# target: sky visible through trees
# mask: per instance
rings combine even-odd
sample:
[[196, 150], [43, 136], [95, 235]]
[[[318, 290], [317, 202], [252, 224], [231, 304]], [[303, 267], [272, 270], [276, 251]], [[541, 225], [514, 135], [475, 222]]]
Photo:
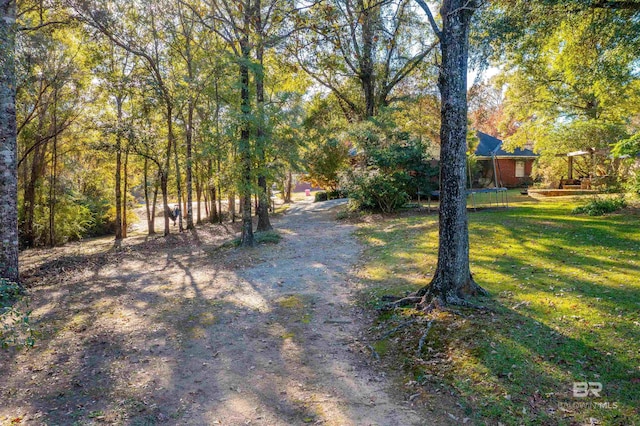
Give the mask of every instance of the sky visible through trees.
[[[179, 204], [178, 231], [204, 221], [242, 220], [242, 244], [253, 245], [252, 213], [258, 213], [258, 230], [270, 229], [268, 202], [273, 187], [284, 189], [295, 175], [318, 169], [317, 154], [337, 144], [346, 149], [329, 152], [362, 152], [363, 142], [353, 131], [364, 123], [386, 123], [423, 144], [442, 161], [443, 170], [463, 159], [467, 124], [467, 88], [469, 92], [471, 126], [490, 129], [513, 147], [533, 143], [538, 151], [551, 153], [540, 160], [539, 176], [553, 174], [557, 149], [567, 150], [588, 144], [604, 145], [633, 137], [638, 127], [638, 2], [632, 1], [477, 2], [432, 4], [413, 0], [368, 1], [364, 0], [305, 1], [281, 0], [203, 1], [17, 1], [2, 1], [2, 100], [3, 174], [3, 216], [12, 218], [3, 229], [3, 275], [16, 279], [16, 247], [52, 246], [94, 235], [115, 234], [117, 247], [125, 236], [133, 206], [145, 204], [150, 233], [156, 232], [156, 217], [163, 235], [172, 232], [169, 212]], [[467, 57], [485, 69], [500, 70], [481, 90], [467, 82]], [[449, 64], [449, 36], [468, 46]], [[462, 185], [465, 164], [458, 165], [455, 181]], [[462, 84], [455, 94], [443, 93], [457, 79]], [[325, 163], [344, 166], [350, 162], [334, 158]], [[447, 150], [452, 142], [458, 147], [449, 159]], [[457, 103], [455, 120], [447, 108]], [[458, 194], [452, 187], [442, 194]], [[460, 14], [460, 21], [447, 20]]]

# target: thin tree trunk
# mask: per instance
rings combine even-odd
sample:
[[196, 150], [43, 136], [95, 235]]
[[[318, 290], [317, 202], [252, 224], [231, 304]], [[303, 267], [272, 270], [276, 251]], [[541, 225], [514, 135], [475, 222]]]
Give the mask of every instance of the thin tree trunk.
[[25, 213], [24, 236], [24, 244], [28, 247], [34, 247], [36, 243], [34, 228], [36, 199], [36, 188], [40, 179], [44, 172], [44, 159], [45, 147], [39, 144], [34, 150], [30, 170], [30, 175], [25, 187], [24, 194], [24, 207]]
[[[177, 200], [178, 205], [183, 204], [183, 197], [181, 185], [181, 180], [179, 162], [177, 147], [177, 143], [174, 143], [173, 148], [174, 152], [174, 156], [176, 179], [177, 194], [178, 202]], [[182, 232], [184, 230], [183, 223], [183, 215], [186, 210], [183, 205], [181, 210], [181, 214], [179, 215], [177, 219], [179, 227], [179, 232]]]
[[205, 208], [205, 217], [209, 218], [209, 207], [207, 193], [206, 191], [203, 191], [203, 200]]
[[128, 175], [128, 164], [129, 152], [128, 147], [125, 151], [125, 155], [123, 171], [124, 177], [123, 181], [124, 185], [123, 192], [122, 217], [122, 239], [127, 238], [127, 230], [128, 226], [127, 213]]
[[186, 217], [187, 227], [189, 230], [194, 229], [192, 205], [193, 198], [192, 171], [192, 157], [193, 113], [194, 107], [192, 99], [189, 99], [186, 138], [186, 181], [187, 203]]
[[164, 237], [170, 234], [169, 216], [168, 189], [168, 175], [170, 168], [170, 163], [173, 145], [174, 141], [172, 115], [172, 106], [169, 99], [165, 99], [166, 107], [166, 116], [168, 133], [167, 138], [167, 145], [165, 161], [163, 169], [160, 172], [160, 182], [163, 201], [164, 227]]
[[218, 215], [219, 223], [222, 224], [222, 196], [220, 178], [220, 172], [221, 170], [220, 159], [218, 155], [217, 162], [217, 169], [218, 173], [217, 186], [217, 192], [218, 198], [217, 196], [218, 208]]
[[216, 191], [215, 186], [211, 185], [209, 189], [211, 205], [210, 210], [210, 221], [211, 223], [215, 223], [219, 221], [216, 205]]
[[156, 178], [156, 181], [154, 182], [153, 203], [152, 202], [151, 217], [148, 231], [148, 235], [154, 235], [156, 234], [155, 229], [155, 220], [156, 212], [157, 198], [159, 190], [159, 179]]
[[18, 255], [17, 160], [17, 138], [15, 97], [16, 99], [15, 59], [16, 7], [16, 2], [12, 0], [0, 0], [0, 144], [0, 216], [2, 220], [2, 226], [0, 226], [0, 276], [17, 283], [19, 276]]
[[143, 177], [144, 181], [143, 185], [144, 193], [145, 205], [147, 218], [148, 228], [149, 233], [151, 229], [151, 216], [149, 195], [148, 176], [148, 160], [145, 156], [144, 160]]
[[196, 215], [197, 219], [195, 223], [200, 224], [202, 223], [201, 216], [201, 212], [202, 190], [202, 185], [200, 173], [198, 171], [198, 162], [195, 162], [194, 164], [196, 175], [195, 183], [196, 191], [197, 208]]
[[56, 246], [55, 219], [55, 212], [57, 200], [56, 197], [57, 173], [57, 164], [58, 160], [57, 145], [57, 88], [54, 91], [53, 122], [53, 129], [54, 133], [52, 153], [52, 165], [50, 177], [49, 198], [49, 242], [51, 247]]
[[[32, 247], [36, 246], [36, 237], [34, 228], [36, 200], [36, 189], [45, 172], [45, 166], [46, 144], [41, 143], [44, 137], [44, 131], [45, 115], [47, 107], [41, 105], [38, 120], [38, 139], [34, 141], [35, 147], [33, 151], [29, 177], [25, 186], [23, 206], [25, 213], [25, 219], [23, 235], [24, 243], [26, 247]], [[25, 162], [25, 170], [27, 170], [27, 163]]]
[[122, 193], [121, 188], [122, 150], [121, 130], [122, 116], [122, 102], [123, 100], [121, 96], [116, 96], [117, 119], [116, 140], [116, 159], [115, 182], [115, 247], [117, 248], [121, 247], [121, 242], [123, 237], [122, 232]]
[[[240, 60], [241, 102], [242, 119], [241, 132], [239, 144], [239, 151], [242, 168], [241, 187], [241, 193], [243, 205], [242, 218], [241, 245], [244, 247], [250, 247], [254, 245], [254, 238], [252, 224], [251, 188], [252, 184], [252, 164], [250, 140], [250, 117], [251, 111], [249, 87], [249, 72], [250, 50], [248, 36], [245, 32], [241, 41], [242, 58]], [[245, 11], [244, 24], [245, 31], [248, 31], [251, 15], [251, 11]]]

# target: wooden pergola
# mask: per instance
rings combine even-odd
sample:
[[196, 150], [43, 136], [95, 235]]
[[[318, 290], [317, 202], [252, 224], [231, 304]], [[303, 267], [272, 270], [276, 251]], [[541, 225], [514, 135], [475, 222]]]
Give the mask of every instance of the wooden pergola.
[[[596, 177], [596, 154], [607, 154], [606, 150], [599, 150], [593, 147], [590, 147], [585, 150], [581, 150], [570, 152], [566, 154], [557, 154], [556, 157], [566, 157], [568, 160], [568, 170], [567, 179], [561, 179], [560, 184], [560, 189], [590, 189], [591, 183], [591, 178]], [[574, 179], [574, 158], [582, 156], [590, 156], [592, 169], [587, 176], [583, 176], [577, 179]]]

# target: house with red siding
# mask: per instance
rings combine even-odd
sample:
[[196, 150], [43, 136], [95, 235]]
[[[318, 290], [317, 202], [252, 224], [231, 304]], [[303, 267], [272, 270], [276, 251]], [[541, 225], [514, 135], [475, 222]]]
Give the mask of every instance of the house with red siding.
[[509, 152], [502, 148], [503, 141], [499, 139], [482, 132], [477, 132], [479, 143], [475, 153], [478, 164], [473, 174], [473, 187], [526, 187], [532, 183], [531, 173], [533, 164], [538, 155], [529, 149], [516, 148], [513, 152]]

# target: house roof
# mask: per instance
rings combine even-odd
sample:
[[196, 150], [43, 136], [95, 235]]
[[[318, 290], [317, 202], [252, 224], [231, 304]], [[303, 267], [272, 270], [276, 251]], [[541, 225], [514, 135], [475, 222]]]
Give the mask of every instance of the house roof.
[[474, 154], [478, 157], [484, 157], [489, 158], [493, 157], [512, 158], [532, 158], [539, 157], [532, 150], [517, 148], [512, 152], [508, 152], [502, 148], [503, 141], [487, 134], [478, 131], [477, 136], [479, 140], [479, 144]]

